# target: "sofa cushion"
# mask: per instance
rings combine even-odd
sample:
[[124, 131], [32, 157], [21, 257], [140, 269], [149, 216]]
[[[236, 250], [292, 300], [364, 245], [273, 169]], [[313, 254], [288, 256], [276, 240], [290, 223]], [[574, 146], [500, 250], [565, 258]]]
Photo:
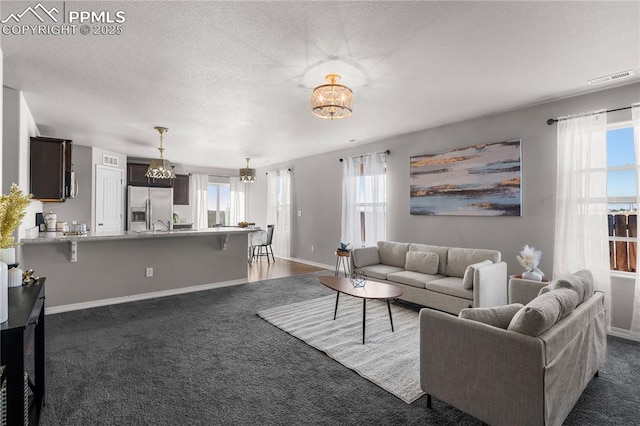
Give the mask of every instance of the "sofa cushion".
[[468, 308], [460, 310], [459, 317], [462, 318], [472, 320], [493, 326], [501, 328], [506, 330], [515, 314], [524, 307], [521, 303], [517, 303], [507, 305], [488, 308]]
[[376, 265], [371, 265], [356, 269], [359, 272], [364, 273], [367, 277], [381, 279], [387, 279], [387, 275], [396, 272], [404, 271], [404, 269], [398, 267], [387, 265], [381, 264]]
[[379, 241], [377, 244], [380, 263], [397, 267], [404, 268], [406, 260], [406, 254], [409, 248], [409, 243], [403, 243], [387, 241]]
[[593, 295], [594, 291], [593, 276], [589, 270], [582, 270], [564, 278], [559, 280], [551, 284], [551, 289], [569, 288], [575, 291], [579, 297], [579, 303], [581, 303]]
[[425, 288], [432, 291], [457, 297], [466, 299], [473, 300], [473, 291], [466, 289], [462, 286], [462, 278], [452, 277], [447, 277], [436, 280], [429, 281]]
[[443, 276], [439, 275], [426, 274], [418, 272], [412, 271], [403, 271], [399, 272], [395, 272], [387, 275], [387, 280], [415, 287], [425, 289], [427, 282], [443, 278]]
[[514, 316], [508, 327], [509, 330], [536, 337], [543, 333], [550, 328], [558, 321], [572, 312], [579, 303], [579, 295], [574, 291], [567, 288], [560, 288], [545, 293], [537, 297], [529, 303]]
[[484, 266], [492, 264], [491, 260], [485, 260], [480, 262], [467, 266], [463, 278], [463, 287], [466, 289], [473, 289], [473, 282], [475, 270], [480, 268]]
[[448, 252], [446, 272], [445, 275], [452, 277], [457, 277], [462, 278], [467, 267], [467, 266], [486, 260], [491, 260], [493, 264], [499, 262], [501, 259], [500, 251], [484, 249], [458, 248], [449, 248]]
[[429, 252], [437, 254], [439, 257], [439, 265], [437, 273], [441, 275], [445, 275], [446, 270], [447, 256], [449, 247], [447, 247], [428, 245], [424, 244], [410, 243], [409, 249], [410, 251]]
[[406, 255], [405, 269], [409, 271], [419, 272], [425, 274], [437, 274], [439, 263], [439, 257], [436, 253], [428, 252], [408, 251]]
[[380, 259], [378, 253], [378, 249], [375, 247], [367, 247], [365, 248], [360, 248], [352, 250], [352, 254], [354, 265], [357, 267], [362, 267], [372, 265], [380, 264]]

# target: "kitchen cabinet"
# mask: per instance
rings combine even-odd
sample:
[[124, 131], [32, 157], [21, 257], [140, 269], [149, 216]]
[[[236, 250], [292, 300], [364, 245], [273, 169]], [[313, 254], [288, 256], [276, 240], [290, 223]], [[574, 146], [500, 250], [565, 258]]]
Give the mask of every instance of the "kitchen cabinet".
[[173, 187], [173, 179], [152, 179], [145, 176], [148, 169], [149, 164], [135, 163], [127, 163], [127, 181], [128, 185], [139, 186], [164, 187]]
[[30, 142], [30, 191], [34, 199], [50, 202], [63, 201], [67, 198], [73, 197], [71, 186], [75, 186], [72, 161], [72, 141], [68, 140], [43, 137], [31, 137]]
[[189, 175], [176, 175], [173, 185], [173, 205], [189, 205]]

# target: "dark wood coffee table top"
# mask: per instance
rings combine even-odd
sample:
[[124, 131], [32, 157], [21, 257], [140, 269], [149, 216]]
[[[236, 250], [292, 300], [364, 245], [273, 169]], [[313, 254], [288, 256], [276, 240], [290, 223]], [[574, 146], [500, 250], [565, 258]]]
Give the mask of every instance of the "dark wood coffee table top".
[[367, 279], [366, 285], [361, 288], [356, 288], [353, 286], [348, 278], [331, 276], [318, 276], [317, 279], [324, 285], [329, 288], [338, 292], [365, 299], [385, 299], [396, 298], [402, 295], [403, 293], [401, 289], [393, 285], [378, 282]]

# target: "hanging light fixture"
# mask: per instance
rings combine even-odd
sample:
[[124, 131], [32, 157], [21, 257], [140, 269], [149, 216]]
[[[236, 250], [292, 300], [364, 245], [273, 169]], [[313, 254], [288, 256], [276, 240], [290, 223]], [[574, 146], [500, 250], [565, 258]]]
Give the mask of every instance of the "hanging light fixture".
[[312, 113], [316, 116], [321, 118], [333, 120], [347, 117], [352, 114], [353, 94], [351, 89], [345, 85], [337, 84], [341, 78], [339, 74], [328, 74], [325, 78], [328, 83], [316, 87], [313, 91], [311, 99], [311, 103]]
[[239, 170], [239, 174], [240, 182], [247, 183], [252, 183], [256, 181], [256, 170], [252, 168], [249, 168], [249, 164], [250, 158], [246, 158], [246, 163], [247, 161], [246, 167]]
[[153, 159], [145, 175], [147, 177], [157, 179], [172, 179], [176, 178], [173, 168], [169, 160], [163, 159], [163, 134], [170, 129], [163, 127], [156, 126], [158, 127], [154, 127], [160, 134], [160, 147], [158, 148], [160, 152], [160, 159]]

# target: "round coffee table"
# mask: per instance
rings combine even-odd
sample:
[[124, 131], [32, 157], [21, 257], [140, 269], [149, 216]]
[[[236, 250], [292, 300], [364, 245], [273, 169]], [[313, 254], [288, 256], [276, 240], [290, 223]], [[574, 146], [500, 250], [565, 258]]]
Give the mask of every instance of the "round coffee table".
[[403, 293], [400, 288], [392, 285], [369, 280], [368, 279], [364, 287], [355, 288], [348, 278], [337, 277], [333, 276], [318, 276], [317, 278], [322, 284], [337, 292], [334, 313], [334, 321], [336, 318], [340, 292], [342, 293], [363, 299], [363, 325], [362, 329], [363, 335], [363, 344], [365, 344], [366, 318], [366, 303], [367, 299], [386, 299], [391, 327], [391, 331], [394, 332], [392, 316], [389, 299], [400, 297]]

